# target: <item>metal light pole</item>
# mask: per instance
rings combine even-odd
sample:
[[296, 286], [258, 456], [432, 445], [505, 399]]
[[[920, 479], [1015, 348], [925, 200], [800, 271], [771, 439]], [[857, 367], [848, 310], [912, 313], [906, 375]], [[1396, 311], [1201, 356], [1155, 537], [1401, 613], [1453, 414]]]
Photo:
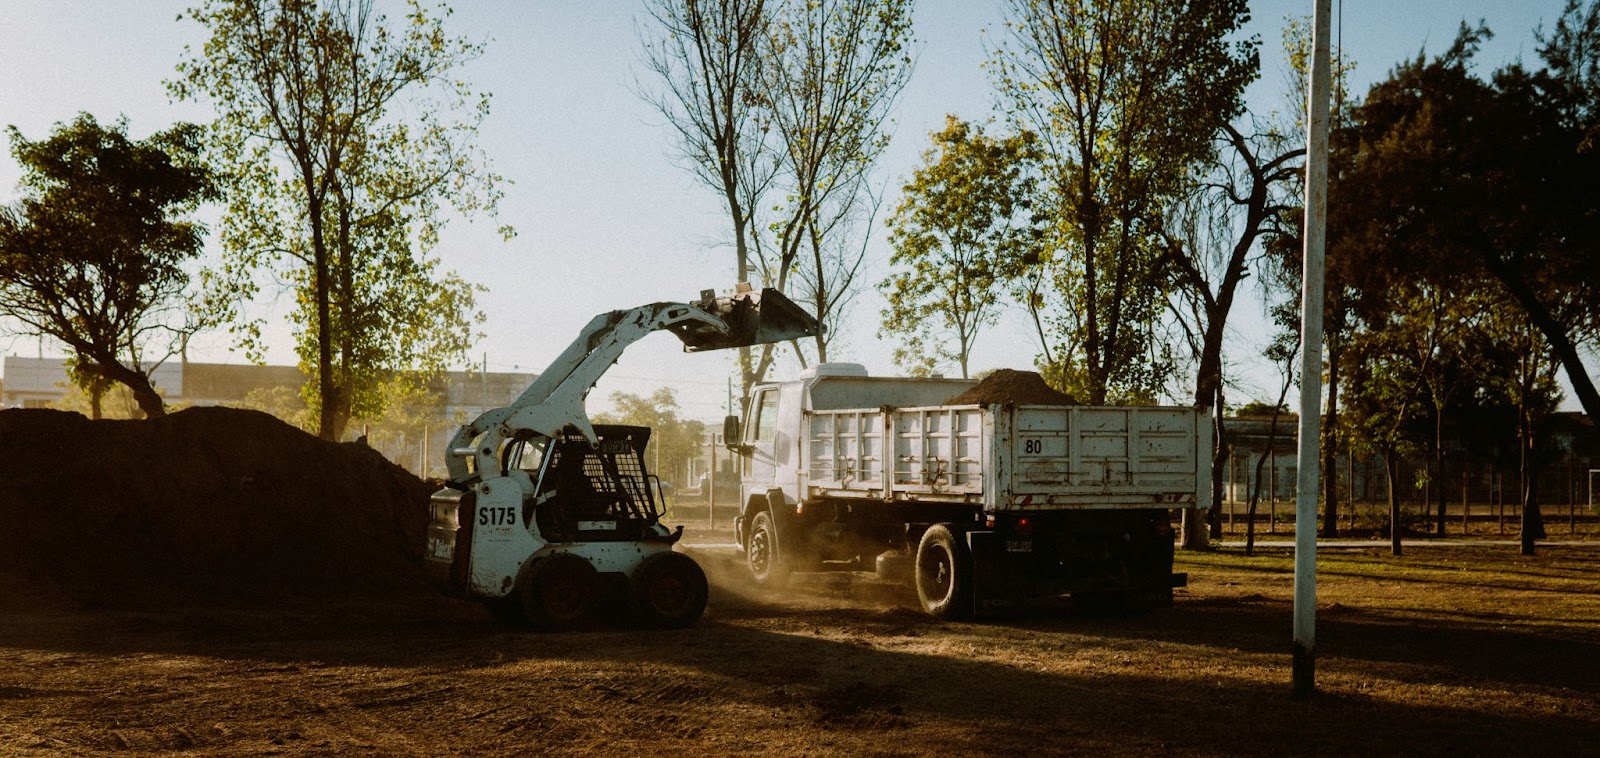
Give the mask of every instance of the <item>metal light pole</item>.
[[1301, 377], [1294, 585], [1293, 661], [1292, 666], [1293, 690], [1297, 696], [1308, 696], [1315, 691], [1315, 627], [1317, 527], [1322, 359], [1325, 238], [1327, 214], [1328, 146], [1330, 83], [1329, 27], [1331, 0], [1316, 0], [1313, 25], [1313, 57], [1308, 102], [1309, 137], [1306, 182], [1306, 205], [1302, 299]]

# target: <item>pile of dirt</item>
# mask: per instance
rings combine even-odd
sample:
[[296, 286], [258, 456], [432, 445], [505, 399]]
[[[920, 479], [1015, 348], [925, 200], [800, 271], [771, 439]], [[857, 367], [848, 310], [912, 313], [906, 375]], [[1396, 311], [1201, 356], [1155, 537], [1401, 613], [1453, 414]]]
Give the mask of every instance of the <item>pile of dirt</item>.
[[969, 389], [945, 401], [949, 405], [1031, 404], [1040, 405], [1076, 405], [1080, 404], [1073, 396], [1051, 388], [1037, 372], [1000, 369], [993, 372]]
[[0, 564], [19, 569], [34, 583], [51, 584], [74, 599], [97, 604], [134, 606], [157, 602], [251, 599], [297, 594], [391, 593], [425, 588], [420, 563], [431, 487], [364, 445], [323, 441], [263, 413], [230, 408], [191, 408], [151, 421], [91, 421], [80, 414], [38, 409], [0, 410]]

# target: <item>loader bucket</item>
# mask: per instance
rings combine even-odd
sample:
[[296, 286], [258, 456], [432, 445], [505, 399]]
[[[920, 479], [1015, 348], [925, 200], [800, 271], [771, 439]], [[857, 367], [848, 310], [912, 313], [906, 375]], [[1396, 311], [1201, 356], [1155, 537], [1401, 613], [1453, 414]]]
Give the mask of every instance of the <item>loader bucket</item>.
[[780, 292], [772, 288], [763, 288], [759, 293], [741, 287], [741, 291], [729, 296], [716, 297], [709, 290], [694, 305], [722, 319], [730, 328], [724, 333], [701, 323], [686, 323], [671, 327], [690, 352], [750, 346], [814, 336], [821, 332], [822, 327], [813, 317]]

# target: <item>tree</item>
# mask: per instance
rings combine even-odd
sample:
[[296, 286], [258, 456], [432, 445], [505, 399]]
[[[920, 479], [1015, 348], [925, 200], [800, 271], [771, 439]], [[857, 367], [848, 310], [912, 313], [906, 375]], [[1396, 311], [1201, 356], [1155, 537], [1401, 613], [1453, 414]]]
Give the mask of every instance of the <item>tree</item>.
[[1403, 554], [1403, 524], [1397, 488], [1400, 461], [1420, 449], [1416, 441], [1425, 435], [1418, 421], [1422, 391], [1419, 366], [1413, 361], [1415, 357], [1391, 331], [1360, 332], [1348, 347], [1352, 358], [1345, 392], [1347, 428], [1354, 438], [1351, 442], [1380, 454], [1385, 464], [1391, 547], [1393, 555]]
[[[1295, 161], [1304, 156], [1304, 149], [1285, 149], [1283, 138], [1271, 134], [1248, 138], [1231, 122], [1216, 125], [1219, 146], [1215, 155], [1198, 165], [1189, 188], [1166, 215], [1163, 229], [1164, 261], [1172, 270], [1178, 296], [1188, 306], [1178, 310], [1197, 364], [1194, 395], [1196, 404], [1216, 409], [1212, 464], [1213, 502], [1221, 502], [1222, 475], [1229, 459], [1223, 412], [1223, 339], [1239, 287], [1249, 273], [1249, 258], [1262, 234], [1277, 234], [1276, 224], [1295, 204], [1296, 181], [1301, 175], [1301, 166]], [[1198, 522], [1201, 512], [1185, 511], [1184, 548], [1197, 549], [1206, 546]], [[1214, 509], [1208, 514], [1213, 534], [1220, 536], [1220, 513]], [[1276, 154], [1264, 159], [1257, 156], [1265, 150]]]
[[879, 285], [887, 299], [882, 331], [899, 336], [903, 345], [895, 351], [896, 363], [926, 374], [937, 364], [952, 361], [959, 366], [962, 378], [969, 377], [969, 356], [979, 332], [995, 322], [1000, 304], [1000, 288], [1031, 239], [1031, 196], [1038, 157], [1036, 137], [1028, 131], [1002, 138], [989, 137], [980, 129], [949, 115], [945, 129], [932, 135], [934, 145], [903, 189], [903, 201], [888, 220], [893, 250], [889, 263], [899, 268]]
[[[767, 49], [771, 9], [777, 5], [763, 0], [652, 0], [647, 7], [658, 26], [655, 36], [644, 41], [646, 66], [658, 79], [661, 89], [653, 92], [642, 86], [644, 96], [664, 117], [677, 134], [682, 158], [697, 178], [720, 194], [727, 211], [734, 246], [736, 282], [750, 281], [753, 271], [752, 250], [759, 210], [778, 167], [767, 143], [770, 121], [760, 83]], [[770, 348], [764, 348], [759, 366], [753, 360], [751, 347], [739, 347], [738, 358], [744, 395], [763, 376], [771, 358]]]
[[1600, 64], [1597, 4], [1583, 12], [1571, 2], [1555, 33], [1540, 51], [1547, 68], [1531, 72], [1518, 65], [1502, 68], [1488, 82], [1474, 75], [1470, 65], [1488, 29], [1463, 27], [1452, 47], [1436, 58], [1417, 57], [1374, 87], [1356, 115], [1367, 180], [1382, 182], [1382, 192], [1367, 192], [1368, 209], [1387, 215], [1386, 237], [1410, 245], [1424, 244], [1436, 252], [1416, 274], [1441, 280], [1464, 277], [1494, 282], [1500, 295], [1515, 303], [1563, 367], [1577, 397], [1590, 418], [1600, 418], [1600, 398], [1578, 352], [1581, 345], [1595, 346], [1593, 325], [1600, 316], [1600, 261], [1593, 242], [1600, 234], [1600, 189], [1591, 179], [1600, 169], [1600, 151], [1591, 138], [1600, 122], [1591, 74]]
[[615, 391], [611, 396], [615, 411], [596, 415], [595, 422], [644, 426], [652, 429], [650, 448], [645, 452], [652, 470], [656, 475], [668, 480], [688, 470], [688, 462], [700, 456], [705, 427], [702, 422], [682, 418], [675, 392], [669, 388], [660, 388], [648, 397]]
[[1514, 408], [1521, 506], [1520, 551], [1523, 555], [1535, 555], [1536, 540], [1546, 537], [1538, 496], [1537, 477], [1541, 457], [1540, 436], [1546, 420], [1558, 407], [1560, 396], [1555, 380], [1560, 363], [1546, 346], [1542, 332], [1506, 307], [1497, 318], [1485, 318], [1474, 354], [1483, 364], [1501, 369], [1485, 375], [1483, 384], [1490, 395]]
[[[466, 213], [496, 210], [499, 177], [487, 170], [472, 137], [488, 110], [488, 96], [473, 94], [454, 72], [483, 48], [448, 35], [442, 24], [448, 8], [429, 9], [412, 0], [399, 30], [374, 11], [372, 0], [207, 0], [186, 14], [212, 33], [199, 53], [190, 50], [169, 88], [180, 99], [210, 99], [220, 113], [209, 134], [212, 161], [227, 174], [229, 205], [222, 230], [225, 264], [213, 277], [213, 295], [227, 306], [245, 346], [258, 354], [260, 322], [245, 319], [241, 304], [258, 293], [257, 274], [287, 268], [287, 285], [297, 295], [298, 351], [311, 379], [305, 388], [323, 438], [338, 439], [352, 415], [374, 415], [383, 401], [379, 387], [387, 376], [433, 373], [465, 358], [474, 337], [476, 287], [447, 272], [428, 254], [445, 222], [444, 205]], [[453, 122], [446, 115], [466, 109], [470, 116]]]
[[1010, 38], [996, 56], [997, 84], [1015, 122], [1040, 134], [1045, 158], [1044, 185], [1055, 220], [1050, 253], [1038, 261], [1058, 306], [1040, 332], [1049, 332], [1056, 349], [1046, 343], [1045, 369], [1070, 391], [1093, 403], [1145, 394], [1160, 386], [1171, 363], [1153, 329], [1165, 302], [1167, 281], [1160, 264], [1159, 216], [1165, 204], [1179, 193], [1193, 166], [1213, 153], [1212, 134], [1240, 113], [1242, 89], [1257, 73], [1253, 40], [1232, 44], [1226, 40], [1249, 18], [1243, 0], [1177, 4], [1133, 0], [1010, 0]]
[[879, 202], [870, 184], [871, 170], [889, 142], [884, 127], [891, 109], [910, 76], [911, 1], [907, 0], [811, 0], [782, 4], [771, 27], [768, 66], [763, 69], [763, 89], [771, 99], [770, 115], [785, 198], [772, 224], [773, 250], [760, 256], [764, 275], [799, 304], [807, 305], [824, 329], [813, 339], [818, 363], [828, 360], [828, 343], [841, 333], [843, 309], [853, 295], [866, 248], [866, 236], [854, 237], [854, 231], [865, 226], [869, 235]]
[[[883, 127], [894, 102], [909, 77], [910, 0], [782, 0], [710, 4], [693, 0], [655, 0], [650, 9], [661, 29], [646, 43], [647, 66], [660, 78], [662, 91], [646, 95], [678, 133], [681, 151], [694, 173], [722, 195], [727, 205], [741, 280], [754, 274], [808, 308], [826, 328], [811, 344], [818, 360], [827, 360], [828, 341], [843, 333], [841, 316], [857, 289], [867, 239], [879, 202], [870, 182], [871, 170], [888, 142]], [[741, 351], [741, 373], [745, 389], [762, 379], [773, 362], [775, 345], [762, 345], [757, 359]], [[805, 361], [802, 345], [794, 344], [798, 356]]]
[[[1248, 557], [1254, 554], [1255, 533], [1255, 521], [1265, 465], [1270, 462], [1276, 467], [1275, 460], [1279, 418], [1287, 412], [1286, 399], [1296, 377], [1295, 364], [1298, 357], [1299, 342], [1291, 332], [1279, 334], [1265, 350], [1263, 355], [1283, 367], [1282, 382], [1276, 403], [1268, 408], [1262, 408], [1266, 404], [1255, 401], [1240, 409], [1236, 416], [1267, 415], [1269, 419], [1268, 442], [1257, 462], [1247, 508], [1245, 553]], [[1278, 494], [1272, 491], [1269, 495], [1275, 502]]]
[[184, 216], [215, 195], [211, 172], [198, 160], [200, 127], [182, 123], [142, 141], [130, 140], [125, 119], [104, 128], [88, 113], [67, 124], [57, 124], [48, 139], [30, 142], [14, 126], [9, 130], [13, 155], [24, 170], [21, 199], [16, 205], [0, 209], [0, 314], [19, 323], [23, 333], [56, 339], [71, 349], [70, 369], [75, 382], [90, 394], [92, 411], [98, 416], [100, 399], [112, 381], [127, 386], [144, 416], [164, 416], [165, 404], [150, 382], [150, 372], [177, 351], [183, 337], [206, 325], [206, 315], [187, 307], [190, 279], [184, 266], [201, 251], [204, 228]]

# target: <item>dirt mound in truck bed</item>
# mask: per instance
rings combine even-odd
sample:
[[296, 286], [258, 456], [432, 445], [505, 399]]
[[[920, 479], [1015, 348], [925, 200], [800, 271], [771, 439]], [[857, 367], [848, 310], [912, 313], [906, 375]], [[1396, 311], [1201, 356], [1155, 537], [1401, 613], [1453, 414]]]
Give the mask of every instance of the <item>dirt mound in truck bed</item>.
[[1070, 395], [1051, 388], [1037, 372], [1000, 369], [993, 372], [969, 389], [945, 401], [949, 405], [982, 404], [1028, 404], [1051, 405], [1078, 405], [1078, 401]]
[[51, 585], [80, 601], [116, 605], [274, 597], [289, 594], [390, 592], [424, 587], [420, 567], [429, 486], [362, 444], [325, 442], [260, 412], [224, 408], [192, 408], [153, 421], [91, 421], [80, 414], [38, 409], [0, 410], [0, 565], [20, 569], [30, 581]]

